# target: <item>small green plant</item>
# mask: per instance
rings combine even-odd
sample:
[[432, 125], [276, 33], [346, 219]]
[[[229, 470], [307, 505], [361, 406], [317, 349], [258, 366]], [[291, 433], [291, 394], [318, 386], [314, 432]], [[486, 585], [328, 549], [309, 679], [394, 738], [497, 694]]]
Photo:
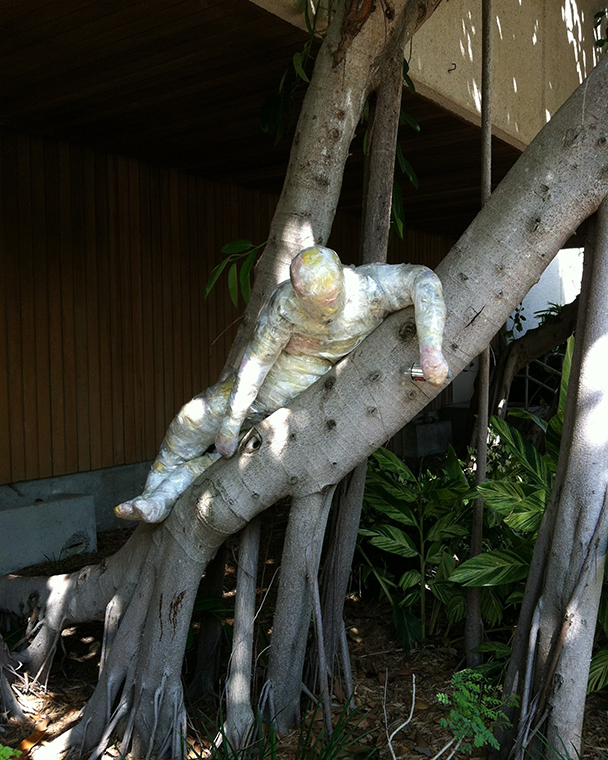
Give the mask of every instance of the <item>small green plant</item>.
[[495, 749], [500, 747], [493, 735], [493, 729], [499, 718], [504, 721], [505, 717], [501, 710], [502, 702], [495, 687], [482, 674], [470, 669], [454, 673], [451, 680], [452, 696], [441, 692], [437, 696], [439, 703], [449, 709], [449, 716], [440, 720], [442, 726], [451, 730], [461, 750], [471, 755], [473, 747], [478, 748], [489, 745]]
[[[471, 489], [454, 452], [451, 448], [444, 466], [437, 473], [421, 472], [418, 478], [394, 453], [380, 448], [370, 460], [366, 483], [363, 525], [359, 532], [363, 538], [358, 547], [365, 561], [364, 578], [374, 576], [393, 608], [393, 617], [398, 637], [407, 649], [434, 631], [440, 610], [444, 606], [449, 623], [461, 619], [465, 613], [464, 591], [448, 579], [455, 568], [454, 549], [468, 533], [468, 512], [466, 505]], [[383, 552], [378, 561], [371, 556], [372, 548]], [[427, 600], [429, 592], [434, 602], [429, 616]]]
[[22, 754], [20, 750], [10, 748], [10, 747], [0, 744], [0, 760], [10, 760], [19, 756]]
[[526, 418], [541, 427], [545, 435], [546, 454], [542, 454], [515, 428], [502, 419], [493, 416], [491, 423], [494, 444], [499, 445], [508, 452], [508, 465], [499, 469], [494, 477], [477, 487], [477, 494], [484, 499], [489, 511], [490, 523], [500, 527], [500, 545], [462, 563], [450, 576], [450, 580], [469, 586], [497, 586], [516, 583], [527, 577], [533, 550], [533, 544], [541, 522], [545, 507], [552, 490], [559, 455], [569, 377], [573, 351], [573, 338], [568, 341], [563, 364], [558, 410], [554, 417], [547, 422], [524, 410], [514, 410], [513, 416]]

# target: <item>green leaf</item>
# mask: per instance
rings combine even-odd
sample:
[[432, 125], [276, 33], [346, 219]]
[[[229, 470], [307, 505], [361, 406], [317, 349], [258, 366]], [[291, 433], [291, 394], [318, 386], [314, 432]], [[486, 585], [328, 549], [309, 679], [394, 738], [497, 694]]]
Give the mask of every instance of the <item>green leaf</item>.
[[224, 269], [229, 262], [229, 258], [226, 258], [215, 267], [212, 272], [206, 285], [204, 295], [206, 299]]
[[402, 193], [400, 185], [394, 179], [393, 186], [393, 191], [391, 211], [391, 217], [400, 238], [403, 238], [404, 223], [405, 219]]
[[409, 651], [422, 637], [422, 627], [419, 619], [412, 613], [396, 604], [393, 604], [393, 620], [395, 625], [397, 636], [404, 649]]
[[434, 564], [438, 565], [442, 562], [442, 558], [446, 551], [446, 547], [440, 542], [442, 541], [437, 540], [431, 544], [427, 552], [425, 560], [427, 564]]
[[463, 471], [462, 465], [457, 456], [452, 446], [449, 444], [448, 452], [444, 466], [446, 472], [451, 480], [458, 481], [464, 485], [468, 485], [467, 479]]
[[504, 522], [513, 530], [519, 533], [528, 533], [535, 534], [539, 530], [542, 519], [543, 511], [530, 511], [528, 512], [521, 512], [512, 514], [505, 518]]
[[503, 615], [503, 605], [502, 601], [494, 591], [490, 588], [483, 588], [481, 594], [480, 600], [482, 617], [493, 628], [501, 622]]
[[445, 580], [433, 580], [428, 582], [428, 586], [431, 592], [442, 604], [447, 605], [453, 597], [459, 593], [459, 589], [452, 582]]
[[467, 607], [465, 594], [461, 592], [450, 598], [446, 605], [446, 613], [448, 621], [452, 624], [465, 619]]
[[533, 414], [527, 410], [523, 409], [512, 409], [507, 413], [511, 416], [530, 420], [534, 422], [539, 428], [546, 432], [548, 423], [537, 416]]
[[366, 483], [366, 496], [373, 496], [374, 493], [380, 493], [380, 489], [389, 493], [395, 499], [399, 502], [404, 501], [410, 503], [417, 501], [417, 489], [397, 476], [381, 470], [380, 471], [368, 468]]
[[385, 448], [379, 448], [373, 455], [379, 466], [401, 477], [409, 482], [416, 483], [418, 482], [408, 466], [392, 452]]
[[409, 75], [409, 66], [408, 62], [404, 58], [403, 67], [403, 77], [407, 85], [412, 92], [416, 93], [415, 87]]
[[250, 250], [253, 246], [251, 241], [242, 239], [238, 239], [230, 242], [224, 245], [221, 250], [222, 253], [228, 255], [240, 253]]
[[407, 176], [413, 186], [417, 189], [419, 185], [418, 179], [414, 170], [410, 163], [404, 158], [404, 166], [403, 171]]
[[233, 263], [230, 268], [228, 274], [228, 286], [230, 297], [235, 307], [239, 306], [238, 305], [238, 295], [237, 272], [237, 267], [236, 263]]
[[449, 578], [453, 581], [471, 587], [496, 586], [521, 580], [528, 576], [530, 560], [527, 552], [499, 549], [483, 553], [466, 561], [459, 566]]
[[251, 290], [250, 278], [250, 274], [255, 262], [259, 247], [255, 247], [245, 259], [241, 267], [239, 275], [239, 279], [241, 290], [245, 303], [247, 303], [249, 299]]
[[565, 413], [567, 392], [571, 369], [574, 347], [574, 336], [569, 336], [566, 346], [566, 350], [562, 366], [562, 372], [560, 386], [560, 393], [558, 405], [558, 412]]
[[297, 74], [301, 79], [307, 83], [311, 82], [310, 81], [304, 70], [303, 65], [302, 54], [297, 52], [293, 56], [293, 62], [294, 68]]
[[511, 648], [502, 642], [496, 642], [488, 641], [474, 648], [473, 651], [479, 653], [493, 653], [497, 659], [502, 659], [510, 657], [511, 653]]
[[401, 523], [408, 526], [416, 526], [417, 524], [412, 512], [403, 501], [393, 496], [381, 488], [375, 488], [374, 492], [366, 491], [365, 498], [366, 503], [376, 510]]
[[592, 657], [590, 665], [587, 693], [597, 691], [608, 685], [608, 647], [605, 647], [600, 650]]
[[405, 173], [406, 169], [405, 168], [405, 158], [401, 147], [398, 143], [396, 146], [396, 157], [402, 172]]
[[404, 591], [406, 591], [413, 586], [417, 585], [420, 581], [421, 577], [419, 572], [415, 570], [410, 570], [403, 574], [401, 578], [398, 583], [399, 587]]
[[401, 123], [407, 123], [411, 128], [413, 130], [418, 133], [421, 131], [421, 127], [414, 117], [404, 111], [400, 111], [400, 119]]
[[465, 527], [457, 523], [457, 517], [453, 514], [448, 514], [438, 519], [430, 528], [427, 534], [427, 541], [442, 541], [447, 538], [451, 538], [465, 536], [469, 534], [469, 530]]
[[524, 438], [519, 432], [505, 421], [497, 417], [492, 417], [491, 423], [493, 428], [521, 466], [531, 475], [534, 481], [543, 488], [550, 492], [553, 484], [553, 476], [544, 459], [531, 443]]
[[369, 130], [366, 130], [364, 134], [363, 141], [363, 155], [366, 156], [367, 154], [368, 146]]
[[515, 590], [509, 595], [505, 601], [505, 605], [513, 604], [516, 605], [520, 605], [523, 601], [524, 593], [523, 589], [520, 588]]
[[379, 525], [374, 530], [360, 529], [359, 533], [370, 536], [370, 543], [380, 549], [405, 558], [412, 558], [418, 556], [418, 552], [412, 539], [400, 529], [390, 525]]
[[456, 564], [456, 560], [449, 552], [445, 551], [437, 568], [435, 579], [437, 580], [447, 580], [455, 570]]
[[502, 480], [488, 481], [478, 486], [478, 492], [490, 507], [500, 514], [507, 517], [516, 512], [536, 512], [542, 514], [544, 510], [547, 492], [543, 490], [539, 490], [534, 486], [519, 482], [513, 482]]

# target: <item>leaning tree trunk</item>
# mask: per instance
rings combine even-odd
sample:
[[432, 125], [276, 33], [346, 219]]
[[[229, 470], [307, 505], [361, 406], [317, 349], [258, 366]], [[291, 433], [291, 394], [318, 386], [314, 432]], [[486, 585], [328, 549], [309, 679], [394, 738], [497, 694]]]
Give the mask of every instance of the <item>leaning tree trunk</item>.
[[[89, 749], [105, 741], [108, 727], [120, 723], [127, 735], [120, 751], [158, 755], [179, 748], [184, 718], [180, 670], [193, 601], [202, 571], [225, 539], [278, 499], [290, 495], [299, 500], [328, 490], [425, 406], [440, 390], [408, 379], [407, 371], [418, 355], [411, 309], [392, 315], [342, 363], [285, 408], [277, 411], [249, 433], [233, 460], [217, 462], [181, 497], [167, 520], [153, 531], [150, 549], [141, 568], [141, 580], [122, 614], [116, 614], [116, 632], [98, 685], [78, 725], [59, 743]], [[455, 375], [481, 351], [577, 226], [596, 209], [608, 191], [606, 164], [608, 114], [604, 106], [608, 92], [605, 58], [538, 135], [437, 270], [443, 282], [448, 316], [443, 350]], [[81, 610], [91, 603], [97, 589], [83, 582]], [[10, 577], [0, 580], [0, 598], [10, 591]], [[27, 595], [11, 600], [13, 607], [27, 602]]]

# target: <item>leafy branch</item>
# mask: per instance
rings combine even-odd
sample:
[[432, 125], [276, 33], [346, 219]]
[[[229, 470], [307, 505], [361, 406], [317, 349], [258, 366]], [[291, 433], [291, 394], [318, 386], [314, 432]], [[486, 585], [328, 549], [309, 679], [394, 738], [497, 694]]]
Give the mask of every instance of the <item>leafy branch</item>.
[[225, 244], [220, 251], [227, 256], [213, 270], [205, 288], [205, 298], [207, 298], [213, 287], [226, 267], [230, 265], [228, 272], [228, 286], [230, 297], [236, 308], [238, 304], [239, 285], [244, 302], [248, 302], [251, 291], [251, 273], [254, 266], [256, 257], [266, 244], [266, 241], [256, 246], [249, 240], [239, 239]]

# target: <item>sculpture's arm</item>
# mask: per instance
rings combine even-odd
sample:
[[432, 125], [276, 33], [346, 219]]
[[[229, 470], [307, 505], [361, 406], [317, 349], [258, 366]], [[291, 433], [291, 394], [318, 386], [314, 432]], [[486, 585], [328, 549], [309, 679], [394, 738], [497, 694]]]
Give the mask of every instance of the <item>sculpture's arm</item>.
[[217, 451], [225, 457], [231, 457], [237, 449], [240, 428], [268, 373], [293, 335], [291, 324], [280, 314], [280, 303], [282, 294], [279, 288], [273, 295], [259, 317], [252, 340], [245, 350], [229, 400], [227, 411], [215, 441]]
[[415, 311], [415, 318], [420, 351], [420, 363], [425, 379], [435, 386], [440, 386], [447, 377], [449, 369], [442, 352], [443, 334], [446, 316], [446, 312], [441, 283], [436, 274], [430, 269], [421, 265], [401, 264], [399, 265], [373, 265], [365, 269], [379, 284], [384, 294], [388, 311], [392, 312], [413, 304]]

